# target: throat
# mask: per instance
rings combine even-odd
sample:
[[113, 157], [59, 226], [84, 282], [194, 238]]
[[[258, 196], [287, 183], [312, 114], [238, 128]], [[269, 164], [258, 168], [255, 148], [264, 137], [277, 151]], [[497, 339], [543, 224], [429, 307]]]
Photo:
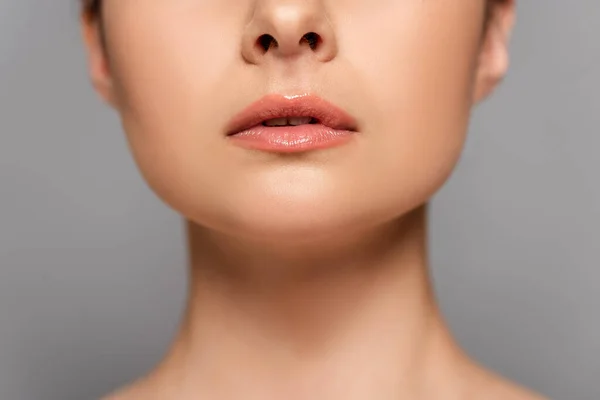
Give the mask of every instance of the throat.
[[[208, 235], [206, 229], [189, 222], [191, 261], [191, 287], [184, 324], [165, 364], [165, 369], [175, 371], [197, 387], [204, 387], [227, 398], [311, 398], [342, 399], [389, 398], [425, 379], [434, 348], [435, 358], [445, 357], [444, 346], [433, 346], [441, 332], [431, 293], [423, 251], [423, 230], [418, 219], [405, 226], [386, 231], [390, 240], [378, 240], [379, 247], [351, 253], [352, 257], [329, 258], [327, 263], [320, 263], [321, 270], [308, 268], [311, 273], [286, 273], [288, 265], [281, 264], [281, 258], [268, 259], [263, 252], [246, 253], [227, 239]], [[227, 263], [223, 258], [224, 250], [228, 256]]]

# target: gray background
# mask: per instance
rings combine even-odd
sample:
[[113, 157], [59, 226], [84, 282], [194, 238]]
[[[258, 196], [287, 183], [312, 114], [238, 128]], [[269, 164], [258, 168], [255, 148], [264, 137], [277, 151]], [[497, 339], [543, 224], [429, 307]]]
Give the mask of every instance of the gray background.
[[[179, 217], [157, 200], [143, 182], [129, 154], [116, 115], [100, 104], [90, 87], [78, 31], [76, 1], [0, 0], [0, 400], [78, 400], [95, 398], [141, 374], [158, 361], [176, 328], [185, 292], [184, 232]], [[519, 16], [512, 46], [512, 69], [502, 89], [476, 110], [466, 151], [455, 174], [433, 202], [431, 234], [434, 276], [442, 306], [459, 340], [476, 359], [511, 378], [560, 400], [600, 400], [600, 270], [600, 158], [600, 80], [597, 66], [600, 61], [600, 6], [596, 0], [519, 1]]]

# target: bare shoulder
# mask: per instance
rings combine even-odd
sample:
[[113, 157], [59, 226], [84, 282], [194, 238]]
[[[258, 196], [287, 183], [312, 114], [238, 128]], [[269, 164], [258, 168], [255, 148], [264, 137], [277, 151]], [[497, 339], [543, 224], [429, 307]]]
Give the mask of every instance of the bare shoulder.
[[550, 399], [525, 387], [513, 382], [498, 374], [488, 370], [482, 369], [479, 372], [476, 394], [473, 398], [484, 398], [487, 400], [550, 400]]
[[137, 387], [130, 387], [122, 388], [109, 394], [100, 400], [131, 400], [142, 399], [144, 396], [141, 391]]
[[499, 387], [496, 392], [491, 395], [490, 400], [551, 400], [539, 394], [534, 392], [529, 389], [512, 384], [508, 384], [503, 387]]
[[109, 394], [101, 399], [99, 400], [158, 400], [160, 396], [159, 392], [149, 381], [140, 379], [128, 386], [120, 389]]

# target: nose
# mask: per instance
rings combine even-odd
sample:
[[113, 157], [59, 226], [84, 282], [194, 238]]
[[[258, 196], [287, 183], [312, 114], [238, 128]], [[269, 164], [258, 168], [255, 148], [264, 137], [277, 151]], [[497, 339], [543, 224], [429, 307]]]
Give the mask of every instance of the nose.
[[255, 0], [251, 21], [245, 28], [242, 39], [242, 56], [247, 63], [260, 64], [270, 57], [285, 58], [292, 58], [302, 56], [313, 56], [323, 62], [329, 61], [334, 58], [337, 52], [337, 45], [333, 27], [328, 17], [322, 0]]

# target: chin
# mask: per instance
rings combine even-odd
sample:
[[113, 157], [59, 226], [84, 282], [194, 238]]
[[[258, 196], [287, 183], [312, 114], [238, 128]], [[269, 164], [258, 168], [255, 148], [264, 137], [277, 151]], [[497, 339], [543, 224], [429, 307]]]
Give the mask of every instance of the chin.
[[156, 194], [173, 209], [187, 219], [202, 228], [240, 240], [274, 243], [306, 243], [358, 237], [395, 221], [427, 202], [444, 181], [453, 164], [448, 157], [423, 157], [437, 162], [418, 162], [397, 152], [382, 155], [378, 164], [357, 156], [340, 158], [325, 164], [303, 162], [291, 163], [258, 163], [242, 168], [228, 160], [212, 168], [189, 168], [191, 161], [180, 166], [173, 163], [154, 169], [148, 165], [146, 177]]
[[235, 207], [230, 207], [215, 209], [211, 220], [200, 217], [190, 219], [197, 224], [241, 239], [245, 239], [275, 242], [309, 242], [335, 236], [340, 237], [353, 231], [359, 231], [367, 225], [361, 215], [361, 209], [353, 209], [332, 199], [325, 201], [316, 201], [288, 198], [277, 201], [271, 198], [260, 202], [252, 201], [242, 202]]
[[248, 212], [242, 215], [237, 215], [234, 224], [224, 227], [230, 234], [251, 239], [280, 242], [308, 243], [322, 240], [326, 238], [341, 238], [363, 229], [367, 227], [365, 223], [360, 221], [359, 215], [351, 215], [340, 210], [330, 210], [326, 207], [311, 206], [303, 208], [297, 206], [295, 211], [291, 211], [286, 208], [278, 208], [274, 207], [264, 212]]
[[264, 192], [237, 196], [235, 201], [220, 202], [212, 207], [210, 213], [205, 206], [194, 209], [180, 210], [191, 222], [220, 234], [247, 242], [300, 246], [311, 248], [332, 246], [364, 238], [368, 233], [378, 229], [390, 222], [401, 218], [423, 203], [421, 199], [395, 198], [377, 196], [373, 193], [369, 196], [346, 196], [343, 190], [320, 193], [312, 191], [310, 196], [291, 195], [289, 192], [269, 195]]

